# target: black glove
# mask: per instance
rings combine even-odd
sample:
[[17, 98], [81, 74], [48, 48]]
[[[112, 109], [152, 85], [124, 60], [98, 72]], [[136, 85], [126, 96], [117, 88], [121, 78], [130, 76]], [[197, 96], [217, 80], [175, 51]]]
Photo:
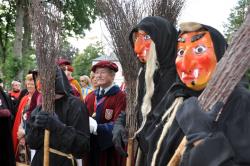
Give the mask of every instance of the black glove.
[[38, 112], [35, 116], [35, 119], [33, 125], [37, 127], [38, 127], [52, 131], [60, 130], [60, 129], [64, 128], [64, 124], [58, 119], [58, 116], [54, 113], [51, 114], [47, 112], [40, 110], [42, 111]]
[[125, 129], [126, 117], [126, 113], [123, 111], [122, 111], [117, 119], [114, 124], [114, 126], [112, 132], [113, 136], [112, 140], [116, 149], [122, 157], [127, 157], [128, 155], [126, 151], [125, 152], [123, 146], [127, 145], [128, 139], [127, 130]]
[[188, 143], [192, 144], [193, 143], [198, 140], [202, 139], [206, 137], [211, 133], [213, 125], [215, 122], [216, 117], [223, 105], [223, 103], [221, 102], [215, 104], [211, 110], [206, 112], [202, 110], [202, 109], [199, 104], [197, 97], [191, 97], [186, 100], [185, 100], [183, 104], [177, 112], [176, 115], [176, 119], [182, 130], [186, 136]]

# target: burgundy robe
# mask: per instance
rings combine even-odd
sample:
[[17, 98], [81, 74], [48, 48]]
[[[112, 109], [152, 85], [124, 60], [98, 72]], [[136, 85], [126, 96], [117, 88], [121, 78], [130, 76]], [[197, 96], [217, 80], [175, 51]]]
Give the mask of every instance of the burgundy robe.
[[119, 87], [115, 85], [106, 93], [103, 97], [99, 95], [99, 89], [95, 90], [88, 94], [85, 100], [89, 113], [89, 115], [93, 117], [97, 121], [98, 125], [97, 130], [97, 135], [92, 134], [91, 139], [91, 151], [89, 157], [89, 165], [94, 166], [120, 166], [125, 164], [124, 160], [116, 151], [113, 145], [112, 140], [112, 131], [114, 122], [118, 117], [121, 111], [125, 111], [126, 103], [126, 98], [125, 93], [121, 91]]

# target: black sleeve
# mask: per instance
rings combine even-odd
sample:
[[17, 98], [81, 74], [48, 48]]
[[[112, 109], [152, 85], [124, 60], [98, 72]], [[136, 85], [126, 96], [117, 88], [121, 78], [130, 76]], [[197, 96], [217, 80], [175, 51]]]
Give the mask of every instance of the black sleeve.
[[73, 100], [69, 100], [69, 111], [67, 112], [66, 119], [66, 124], [62, 128], [52, 135], [50, 136], [55, 138], [53, 142], [53, 139], [51, 145], [55, 145], [60, 148], [57, 150], [60, 150], [66, 153], [70, 153], [74, 155], [76, 157], [82, 157], [85, 153], [89, 151], [90, 147], [90, 140], [89, 123], [88, 112], [86, 106], [79, 100], [74, 100], [74, 97]]
[[218, 122], [218, 129], [212, 133], [209, 137], [205, 138], [203, 142], [198, 145], [194, 147], [190, 147], [187, 151], [187, 157], [188, 165], [194, 166], [198, 164], [203, 166], [210, 165], [230, 166], [241, 165], [249, 165], [250, 161], [249, 157], [250, 155], [250, 142], [249, 144], [250, 136], [249, 128], [250, 124], [250, 110], [249, 112], [250, 104], [250, 95], [249, 91], [242, 86], [238, 86], [231, 95], [228, 100], [226, 104], [224, 105], [223, 110]]
[[[89, 125], [88, 112], [86, 106], [79, 100], [70, 100], [68, 104], [69, 104], [69, 111], [65, 112], [64, 117], [66, 119], [64, 125], [60, 125], [60, 128], [50, 133], [50, 147], [65, 153], [74, 155], [74, 157], [78, 158], [82, 157], [85, 153], [89, 151], [90, 147], [90, 140]], [[44, 129], [38, 128], [33, 125], [34, 117], [37, 113], [39, 109], [37, 109], [32, 112], [29, 124], [30, 125], [30, 129], [27, 135], [27, 140], [30, 148], [37, 150], [43, 148]]]
[[33, 124], [35, 119], [35, 115], [40, 111], [41, 107], [37, 107], [31, 114], [30, 118], [27, 124], [27, 126], [29, 129], [27, 133], [26, 138], [27, 142], [31, 149], [35, 149], [37, 150], [41, 148], [42, 148], [43, 144], [44, 134], [44, 129], [39, 128], [34, 126]]
[[190, 165], [195, 166], [199, 166], [203, 165], [206, 166], [210, 166], [221, 165], [219, 166], [228, 165], [233, 165], [234, 152], [229, 142], [225, 136], [222, 132], [218, 132], [218, 133], [211, 134], [211, 135], [203, 140], [203, 142], [196, 146], [194, 146], [188, 145], [186, 150], [183, 156], [181, 165], [183, 166]]

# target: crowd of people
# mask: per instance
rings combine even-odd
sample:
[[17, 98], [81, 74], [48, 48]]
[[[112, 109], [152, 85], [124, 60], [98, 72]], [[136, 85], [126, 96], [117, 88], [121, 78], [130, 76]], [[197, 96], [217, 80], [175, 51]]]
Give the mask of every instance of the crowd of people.
[[[250, 93], [245, 86], [244, 77], [237, 85], [226, 103], [216, 103], [209, 112], [205, 112], [199, 104], [198, 97], [206, 87], [227, 47], [227, 42], [219, 31], [212, 27], [198, 23], [188, 22], [180, 25], [179, 32], [167, 19], [157, 16], [150, 16], [141, 20], [131, 31], [128, 39], [141, 66], [138, 74], [136, 92], [136, 105], [138, 129], [135, 135], [138, 145], [135, 158], [131, 164], [141, 166], [157, 166], [168, 165], [175, 153], [182, 139], [186, 137], [187, 143], [181, 157], [175, 165], [188, 166], [223, 166], [250, 165], [250, 134], [249, 130], [250, 116]], [[0, 125], [3, 126], [0, 138], [0, 162], [8, 166], [13, 166], [21, 163], [34, 166], [43, 165], [44, 145], [44, 129], [50, 130], [50, 165], [61, 166], [121, 166], [126, 165], [128, 132], [126, 126], [126, 92], [123, 83], [121, 87], [114, 84], [115, 73], [119, 70], [117, 65], [110, 61], [101, 61], [92, 66], [90, 76], [84, 75], [79, 78], [80, 83], [71, 75], [74, 70], [69, 60], [60, 58], [56, 61], [55, 98], [55, 112], [51, 114], [42, 108], [42, 97], [38, 71], [30, 71], [25, 78], [25, 88], [21, 90], [21, 83], [17, 81], [12, 82], [12, 90], [6, 93], [0, 85]]]

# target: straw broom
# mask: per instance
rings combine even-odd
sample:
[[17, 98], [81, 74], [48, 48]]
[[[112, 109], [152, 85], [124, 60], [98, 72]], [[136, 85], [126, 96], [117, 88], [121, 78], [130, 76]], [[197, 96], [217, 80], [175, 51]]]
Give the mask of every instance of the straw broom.
[[[43, 110], [53, 113], [54, 111], [55, 87], [55, 80], [56, 68], [55, 63], [56, 55], [58, 55], [59, 49], [59, 36], [60, 32], [59, 28], [60, 22], [60, 13], [56, 5], [60, 2], [55, 0], [53, 1], [47, 2], [39, 0], [32, 0], [30, 8], [32, 15], [32, 27], [33, 35], [35, 43], [36, 55], [40, 80], [41, 82], [43, 102], [42, 105]], [[44, 166], [49, 166], [49, 131], [45, 129], [44, 144]]]

